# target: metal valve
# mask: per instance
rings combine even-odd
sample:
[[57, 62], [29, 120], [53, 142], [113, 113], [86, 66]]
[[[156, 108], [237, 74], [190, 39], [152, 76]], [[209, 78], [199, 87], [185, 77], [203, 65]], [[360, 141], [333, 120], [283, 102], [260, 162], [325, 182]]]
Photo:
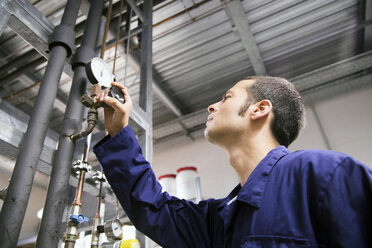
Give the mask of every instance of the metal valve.
[[76, 224], [80, 224], [86, 222], [90, 221], [88, 220], [90, 219], [86, 217], [82, 214], [78, 214], [80, 215], [70, 215], [69, 218], [72, 222]]

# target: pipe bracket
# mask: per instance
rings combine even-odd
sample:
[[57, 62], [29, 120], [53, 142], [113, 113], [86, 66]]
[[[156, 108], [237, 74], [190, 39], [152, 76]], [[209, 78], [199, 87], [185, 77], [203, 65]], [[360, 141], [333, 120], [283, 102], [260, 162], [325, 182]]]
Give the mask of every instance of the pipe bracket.
[[75, 33], [74, 29], [68, 26], [64, 25], [59, 25], [54, 28], [54, 30], [49, 41], [49, 48], [50, 52], [51, 50], [54, 46], [63, 46], [67, 51], [67, 58], [71, 55], [73, 50], [75, 46]]
[[89, 62], [94, 56], [95, 58], [95, 51], [90, 47], [82, 45], [83, 46], [78, 47], [72, 59], [72, 68], [74, 69], [78, 66], [85, 66], [85, 64]]

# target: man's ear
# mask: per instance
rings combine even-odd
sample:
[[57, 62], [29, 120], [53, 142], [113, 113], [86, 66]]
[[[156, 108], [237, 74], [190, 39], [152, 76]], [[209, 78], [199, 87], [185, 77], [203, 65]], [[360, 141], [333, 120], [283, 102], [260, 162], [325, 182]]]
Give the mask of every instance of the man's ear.
[[251, 113], [251, 119], [254, 120], [255, 120], [268, 116], [272, 110], [272, 104], [270, 100], [262, 100], [262, 101], [255, 103], [253, 109]]

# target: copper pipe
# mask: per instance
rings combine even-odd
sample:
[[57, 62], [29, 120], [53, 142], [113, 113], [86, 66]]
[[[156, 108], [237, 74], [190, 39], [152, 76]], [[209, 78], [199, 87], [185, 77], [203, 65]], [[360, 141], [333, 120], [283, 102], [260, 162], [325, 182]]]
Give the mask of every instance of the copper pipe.
[[73, 205], [77, 205], [81, 206], [82, 204], [81, 199], [83, 188], [84, 181], [85, 177], [85, 170], [81, 170], [80, 172], [78, 184], [76, 191], [75, 198], [72, 204]]
[[96, 218], [100, 218], [100, 210], [102, 199], [102, 191], [103, 183], [104, 182], [100, 181], [100, 186], [98, 198], [98, 203], [96, 215]]
[[101, 51], [100, 56], [101, 59], [105, 58], [104, 57], [106, 42], [109, 27], [111, 18], [112, 4], [112, 0], [109, 1], [108, 13], [107, 11], [106, 22], [104, 32], [102, 43]]
[[89, 147], [90, 147], [91, 139], [92, 135], [90, 133], [86, 138], [86, 140], [84, 146], [83, 158], [83, 162], [88, 163]]
[[113, 68], [112, 72], [114, 75], [115, 71], [116, 62], [117, 54], [117, 48], [119, 43], [120, 35], [120, 29], [122, 13], [123, 1], [124, 0], [120, 0], [120, 10], [118, 22], [117, 29], [116, 37], [115, 48], [114, 59], [113, 64]]

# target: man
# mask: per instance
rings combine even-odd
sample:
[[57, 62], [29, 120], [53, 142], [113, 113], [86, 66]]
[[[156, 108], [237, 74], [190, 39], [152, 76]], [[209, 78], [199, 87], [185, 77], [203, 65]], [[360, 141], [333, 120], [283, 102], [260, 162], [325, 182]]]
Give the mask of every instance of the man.
[[284, 79], [272, 77], [252, 77], [241, 81], [227, 91], [222, 100], [208, 107], [210, 114], [206, 123], [205, 136], [207, 140], [222, 147], [228, 154], [231, 165], [240, 177], [240, 184], [224, 199], [210, 199], [197, 204], [161, 193], [161, 186], [157, 181], [148, 162], [143, 157], [135, 136], [128, 125], [129, 115], [132, 103], [126, 88], [116, 83], [112, 84], [122, 89], [126, 102], [122, 104], [104, 94], [100, 94], [100, 99], [113, 108], [105, 108], [105, 124], [109, 134], [95, 146], [95, 152], [102, 165], [108, 181], [130, 219], [137, 228], [163, 247], [372, 247], [372, 171], [346, 154], [318, 150], [291, 152], [286, 148], [297, 136], [304, 123], [304, 106], [301, 98], [294, 86]]

